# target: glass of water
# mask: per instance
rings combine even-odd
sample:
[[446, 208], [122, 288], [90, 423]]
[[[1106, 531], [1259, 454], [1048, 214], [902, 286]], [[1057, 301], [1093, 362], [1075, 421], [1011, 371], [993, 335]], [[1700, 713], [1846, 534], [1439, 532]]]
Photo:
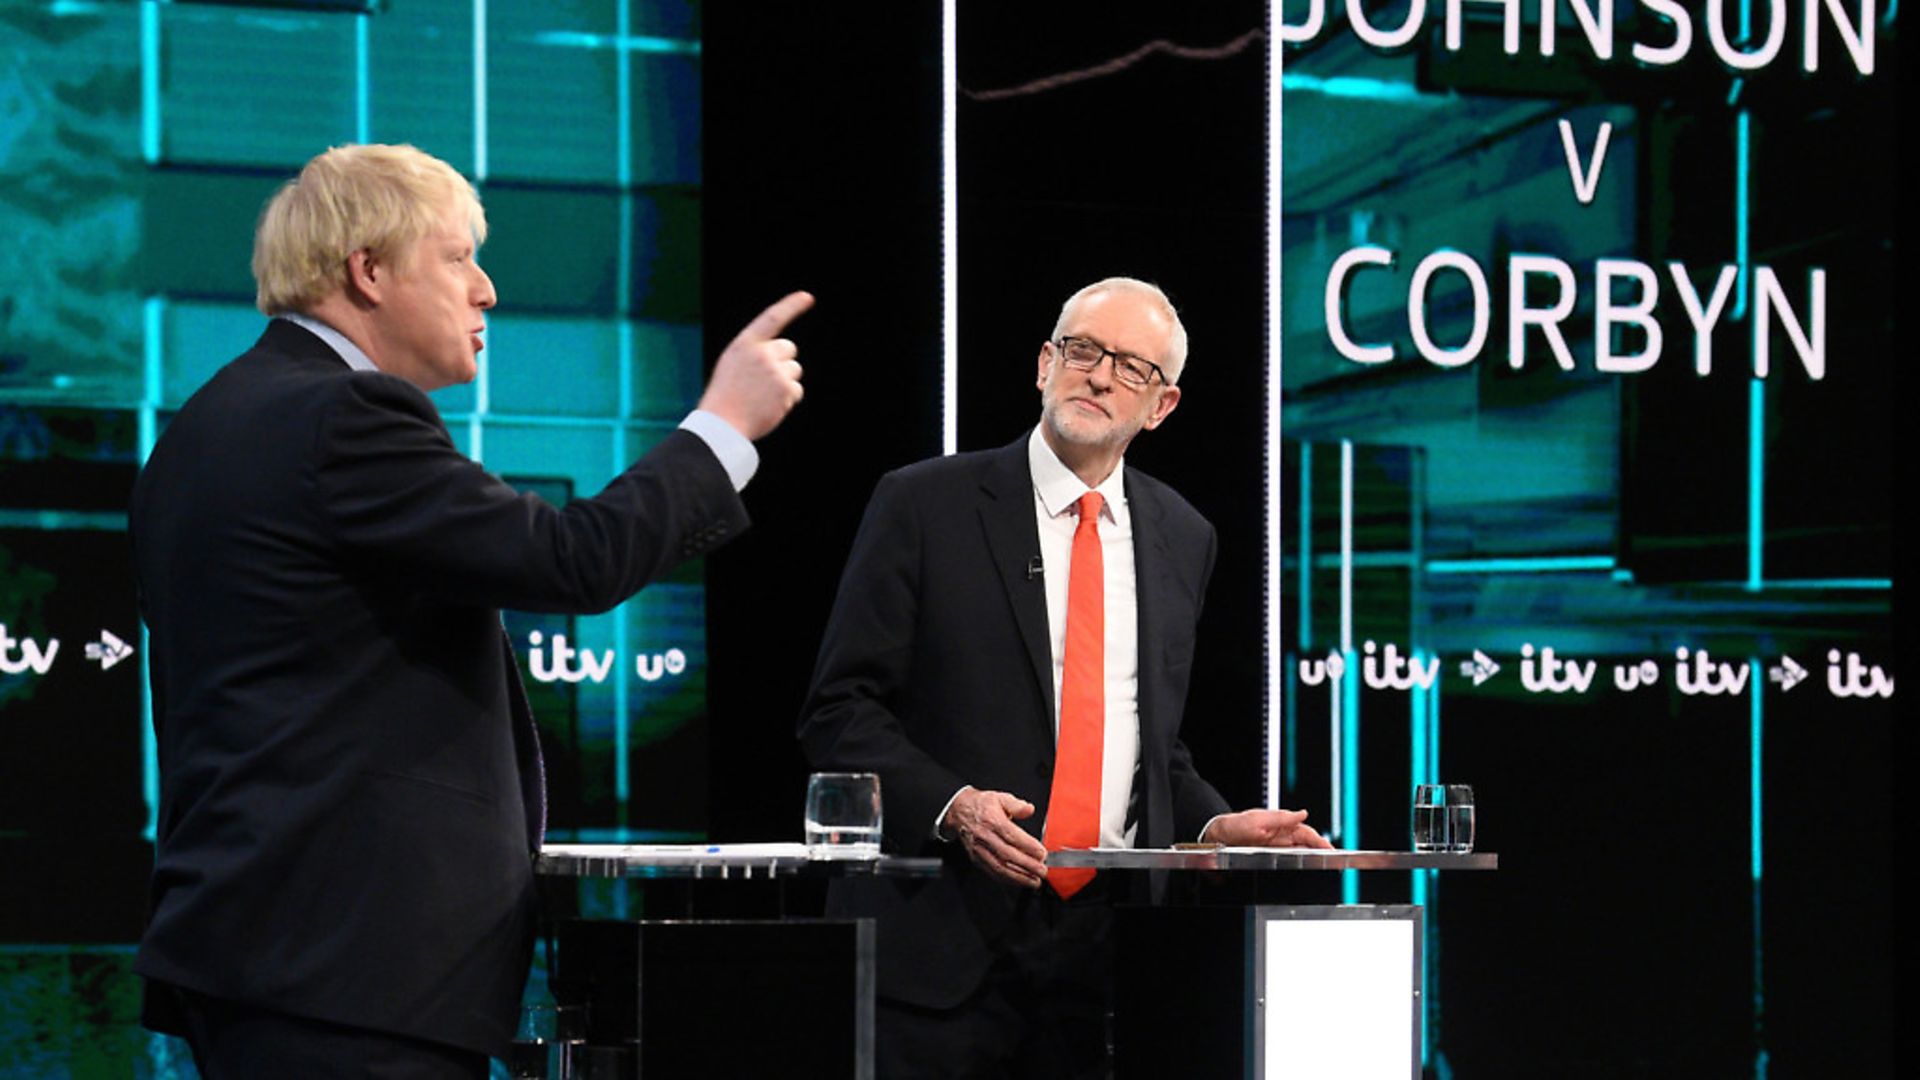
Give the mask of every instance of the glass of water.
[[1412, 810], [1412, 832], [1413, 850], [1417, 852], [1445, 852], [1468, 853], [1473, 850], [1475, 825], [1473, 789], [1468, 785], [1421, 784], [1416, 787]]
[[811, 859], [873, 859], [879, 857], [882, 826], [882, 809], [879, 778], [874, 773], [814, 773], [809, 782], [805, 812], [805, 839]]
[[1415, 787], [1412, 808], [1412, 844], [1414, 852], [1428, 852], [1448, 850], [1445, 821], [1445, 785], [1421, 784]]
[[1455, 853], [1470, 853], [1474, 850], [1475, 834], [1475, 800], [1472, 786], [1455, 784], [1446, 786], [1446, 809], [1448, 850]]

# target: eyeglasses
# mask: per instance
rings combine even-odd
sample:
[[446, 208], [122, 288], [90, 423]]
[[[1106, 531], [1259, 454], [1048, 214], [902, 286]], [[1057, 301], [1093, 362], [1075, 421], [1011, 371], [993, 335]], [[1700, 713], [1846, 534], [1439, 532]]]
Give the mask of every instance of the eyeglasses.
[[1136, 389], [1147, 387], [1156, 376], [1163, 385], [1168, 382], [1162, 369], [1154, 363], [1136, 355], [1107, 349], [1092, 340], [1076, 337], [1062, 337], [1055, 344], [1067, 366], [1076, 370], [1091, 370], [1098, 367], [1104, 358], [1109, 356], [1113, 357], [1113, 376], [1122, 383]]

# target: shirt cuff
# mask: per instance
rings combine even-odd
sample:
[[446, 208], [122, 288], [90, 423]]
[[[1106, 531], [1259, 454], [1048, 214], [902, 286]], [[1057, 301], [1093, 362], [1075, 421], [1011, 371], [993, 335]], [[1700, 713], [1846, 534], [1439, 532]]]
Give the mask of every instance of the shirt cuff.
[[1204, 839], [1212, 824], [1228, 815], [1222, 814], [1209, 819], [1203, 827], [1195, 837], [1195, 842], [1205, 842]]
[[705, 410], [694, 410], [679, 425], [702, 439], [721, 462], [736, 491], [743, 490], [756, 472], [759, 461], [757, 451], [751, 441], [718, 415]]
[[942, 808], [935, 820], [932, 831], [934, 839], [944, 841], [948, 839], [941, 832], [947, 815], [957, 797], [971, 785], [967, 785], [957, 790]]

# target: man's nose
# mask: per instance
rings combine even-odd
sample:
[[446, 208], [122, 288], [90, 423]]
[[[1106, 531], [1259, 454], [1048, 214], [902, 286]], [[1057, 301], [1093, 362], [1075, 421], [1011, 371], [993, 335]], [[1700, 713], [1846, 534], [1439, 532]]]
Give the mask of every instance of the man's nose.
[[497, 296], [490, 276], [482, 269], [476, 265], [474, 269], [477, 277], [473, 301], [476, 306], [483, 310], [490, 309], [497, 304]]

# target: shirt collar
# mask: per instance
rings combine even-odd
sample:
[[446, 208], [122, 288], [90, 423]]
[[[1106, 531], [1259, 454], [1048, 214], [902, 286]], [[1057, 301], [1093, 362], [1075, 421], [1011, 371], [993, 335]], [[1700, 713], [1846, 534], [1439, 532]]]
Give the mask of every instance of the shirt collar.
[[1028, 460], [1035, 491], [1045, 512], [1051, 517], [1057, 517], [1066, 512], [1090, 489], [1102, 494], [1106, 514], [1115, 524], [1123, 526], [1128, 522], [1124, 480], [1124, 461], [1120, 462], [1100, 485], [1091, 489], [1059, 459], [1036, 425], [1028, 441]]
[[346, 336], [327, 324], [302, 313], [294, 312], [283, 312], [276, 316], [308, 330], [320, 338], [352, 369], [358, 371], [379, 371], [377, 367], [365, 353]]

